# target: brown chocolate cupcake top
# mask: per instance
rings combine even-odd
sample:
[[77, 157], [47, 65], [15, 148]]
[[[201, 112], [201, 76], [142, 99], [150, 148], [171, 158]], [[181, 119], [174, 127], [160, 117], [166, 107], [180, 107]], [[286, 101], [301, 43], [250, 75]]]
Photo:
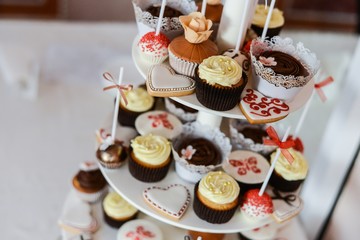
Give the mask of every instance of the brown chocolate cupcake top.
[[[179, 11], [168, 6], [165, 6], [164, 17], [178, 17], [185, 14]], [[153, 5], [146, 9], [147, 13], [148, 12], [153, 16], [159, 16], [160, 12], [161, 6]]]
[[82, 188], [89, 189], [99, 190], [103, 188], [107, 183], [100, 170], [98, 168], [97, 170], [87, 171], [81, 170], [77, 173], [76, 178]]
[[246, 127], [240, 132], [243, 134], [245, 138], [249, 138], [253, 140], [255, 144], [256, 143], [263, 143], [263, 138], [268, 136], [265, 130], [260, 128], [256, 128]]
[[310, 74], [308, 72], [300, 62], [292, 56], [288, 54], [278, 51], [264, 51], [259, 57], [260, 61], [261, 61], [260, 57], [264, 57], [268, 59], [273, 58], [272, 64], [264, 64], [264, 66], [271, 68], [276, 74], [280, 74], [286, 76], [292, 75], [293, 76], [302, 76], [306, 77]]
[[182, 141], [178, 148], [178, 154], [184, 158], [189, 164], [198, 165], [202, 165], [206, 166], [219, 164], [221, 161], [221, 154], [217, 147], [213, 143], [208, 140], [204, 138], [187, 138]]

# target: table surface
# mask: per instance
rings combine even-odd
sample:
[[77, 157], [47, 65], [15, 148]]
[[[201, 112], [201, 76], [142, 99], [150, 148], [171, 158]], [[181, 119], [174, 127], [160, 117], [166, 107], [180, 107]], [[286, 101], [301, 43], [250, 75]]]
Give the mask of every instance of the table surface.
[[[77, 172], [79, 163], [86, 160], [94, 160], [95, 146], [94, 142], [95, 130], [100, 127], [106, 115], [112, 111], [112, 94], [101, 90], [103, 85], [101, 74], [115, 63], [125, 66], [124, 82], [137, 84], [143, 81], [133, 65], [131, 58], [131, 43], [137, 32], [135, 23], [82, 23], [0, 20], [0, 52], [3, 59], [10, 56], [21, 62], [24, 53], [19, 50], [9, 53], [9, 49], [25, 49], [35, 57], [40, 66], [39, 92], [36, 99], [30, 100], [20, 96], [11, 83], [4, 81], [4, 77], [0, 75], [0, 107], [1, 111], [0, 138], [0, 148], [3, 170], [0, 176], [0, 190], [2, 194], [0, 204], [2, 239], [55, 239], [59, 234], [59, 229], [56, 223], [69, 190], [72, 176]], [[357, 41], [356, 36], [337, 34], [325, 34], [322, 45], [316, 42], [320, 33], [305, 33], [285, 32], [284, 34], [315, 45], [318, 55], [326, 59], [327, 69], [334, 70], [332, 66], [339, 61], [349, 61], [352, 49]], [[342, 43], [336, 59], [328, 51], [329, 47], [334, 46], [334, 41]], [[317, 137], [305, 136], [304, 141], [318, 141]], [[314, 149], [311, 145], [306, 152], [311, 154]], [[332, 76], [343, 74], [343, 72], [335, 72]], [[337, 92], [332, 91], [329, 97]]]

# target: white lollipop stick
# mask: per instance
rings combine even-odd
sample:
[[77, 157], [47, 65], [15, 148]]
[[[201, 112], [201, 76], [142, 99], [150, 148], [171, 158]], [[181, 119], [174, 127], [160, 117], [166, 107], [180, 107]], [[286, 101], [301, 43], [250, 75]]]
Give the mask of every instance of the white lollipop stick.
[[155, 36], [158, 36], [159, 35], [162, 23], [162, 21], [165, 9], [166, 4], [166, 0], [162, 0], [162, 2], [160, 12], [158, 19], [158, 23], [157, 24]]
[[241, 46], [244, 40], [245, 36], [243, 36], [247, 29], [247, 24], [246, 20], [247, 18], [247, 14], [250, 4], [250, 0], [245, 0], [245, 7], [244, 5], [242, 16], [240, 22], [241, 20], [238, 37], [235, 49], [235, 53], [239, 52]]
[[203, 0], [202, 3], [201, 13], [204, 17], [205, 16], [207, 3], [207, 0]]
[[267, 9], [268, 4], [267, 0], [265, 0], [265, 9]]
[[313, 98], [315, 94], [315, 90], [313, 90], [313, 91], [305, 106], [303, 111], [302, 112], [299, 120], [295, 129], [294, 136], [293, 134], [293, 139], [296, 139], [299, 135], [300, 130], [304, 122], [305, 118], [306, 117], [310, 106]]
[[[281, 152], [281, 150], [282, 149], [278, 148], [273, 162], [272, 162], [271, 166], [263, 183], [259, 193], [259, 196], [262, 196], [268, 184], [270, 178], [275, 167], [276, 163], [277, 162]], [[284, 136], [283, 137], [282, 142], [286, 141], [289, 135], [289, 134], [291, 127], [289, 126], [286, 131]]]
[[263, 30], [261, 38], [262, 41], [264, 41], [267, 33], [268, 28], [272, 14], [276, 0], [272, 0], [270, 6], [266, 20]]
[[[117, 125], [117, 121], [119, 110], [119, 105], [121, 97], [120, 96], [120, 91], [117, 91], [116, 101], [115, 106], [113, 119], [112, 128], [111, 139], [112, 137], [113, 142], [115, 141], [116, 129]], [[119, 79], [118, 80], [118, 85], [122, 85], [121, 84], [123, 78], [123, 74], [124, 68], [122, 67], [120, 67]]]

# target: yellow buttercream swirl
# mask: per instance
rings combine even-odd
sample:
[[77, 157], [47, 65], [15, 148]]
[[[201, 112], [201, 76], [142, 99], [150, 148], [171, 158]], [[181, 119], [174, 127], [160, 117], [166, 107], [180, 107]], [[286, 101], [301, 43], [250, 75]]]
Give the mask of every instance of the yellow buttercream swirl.
[[108, 193], [103, 202], [103, 207], [106, 214], [114, 218], [119, 219], [126, 218], [134, 215], [138, 210], [130, 204], [119, 195], [115, 192], [111, 192], [109, 193]]
[[139, 136], [131, 141], [131, 145], [134, 154], [137, 159], [148, 164], [156, 166], [162, 164], [167, 161], [170, 155], [171, 151], [171, 145], [169, 141], [165, 137], [149, 134], [150, 135]]
[[184, 29], [184, 31], [185, 39], [191, 43], [197, 44], [205, 41], [208, 39], [212, 32], [213, 31], [209, 29], [212, 27], [212, 22], [211, 20], [207, 20], [200, 12], [193, 12], [186, 16], [180, 16], [179, 18], [180, 22]]
[[143, 112], [148, 110], [153, 106], [154, 102], [154, 98], [150, 95], [148, 93], [145, 89], [141, 88], [137, 88], [129, 91], [124, 91], [128, 102], [127, 106], [122, 98], [121, 100], [123, 106], [127, 109], [131, 111], [138, 112]]
[[[281, 154], [275, 166], [275, 171], [285, 179], [291, 181], [297, 180], [301, 180], [305, 179], [306, 176], [308, 171], [308, 164], [306, 160], [302, 154], [292, 148], [288, 149], [290, 153], [293, 157], [294, 161], [291, 165], [284, 156], [285, 155]], [[274, 152], [271, 156], [271, 161], [272, 163], [275, 157], [276, 153], [276, 152]]]
[[232, 177], [225, 173], [221, 171], [215, 172], [210, 172], [205, 176], [201, 180], [199, 184], [198, 190], [202, 196], [206, 197], [209, 200], [215, 203], [222, 204], [226, 204], [231, 203], [237, 199], [240, 192], [240, 188], [236, 181]]
[[237, 84], [241, 80], [242, 74], [242, 67], [233, 59], [229, 57], [225, 56], [213, 56], [204, 60], [199, 66], [198, 74], [200, 78], [207, 81], [211, 85], [218, 84], [224, 86], [231, 86]]
[[[268, 6], [265, 10], [265, 5], [261, 4], [258, 4], [256, 7], [255, 13], [252, 22], [252, 24], [256, 25], [260, 27], [264, 27], [268, 13], [269, 9], [269, 7]], [[276, 8], [274, 8], [272, 14], [269, 25], [269, 28], [274, 28], [279, 27], [284, 25], [284, 21], [283, 12]]]

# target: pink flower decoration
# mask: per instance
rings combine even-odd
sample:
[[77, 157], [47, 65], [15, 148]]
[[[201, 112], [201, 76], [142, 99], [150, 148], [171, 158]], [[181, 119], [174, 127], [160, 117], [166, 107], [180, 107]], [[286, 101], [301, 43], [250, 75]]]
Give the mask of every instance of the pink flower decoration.
[[264, 66], [276, 66], [277, 64], [277, 63], [274, 58], [275, 57], [270, 57], [268, 58], [261, 56], [260, 55], [259, 60]]
[[196, 151], [196, 149], [195, 149], [190, 145], [189, 145], [185, 148], [187, 149], [183, 149], [181, 150], [182, 158], [189, 160], [191, 159], [193, 155]]

